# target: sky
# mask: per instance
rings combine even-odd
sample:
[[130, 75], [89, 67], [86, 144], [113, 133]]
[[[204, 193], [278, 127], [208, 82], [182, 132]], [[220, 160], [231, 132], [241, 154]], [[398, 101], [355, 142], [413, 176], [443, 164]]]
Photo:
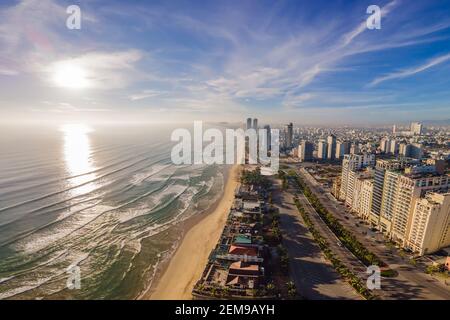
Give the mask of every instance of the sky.
[[[35, 122], [172, 122], [200, 120], [207, 121], [241, 121], [247, 117], [258, 117], [261, 123], [268, 123], [292, 121], [299, 124], [386, 124], [409, 121], [450, 119], [450, 0], [414, 1], [399, 0], [341, 1], [304, 0], [180, 1], [106, 1], [9, 0], [0, 2], [0, 121], [4, 123]], [[66, 28], [67, 7], [75, 4], [81, 8], [81, 30]], [[381, 29], [367, 29], [367, 6], [374, 4], [381, 8]]]

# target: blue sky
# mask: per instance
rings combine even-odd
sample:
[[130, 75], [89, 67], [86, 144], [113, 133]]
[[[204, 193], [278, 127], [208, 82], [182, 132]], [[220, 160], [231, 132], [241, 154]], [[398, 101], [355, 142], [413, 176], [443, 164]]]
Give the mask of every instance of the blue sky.
[[[301, 124], [375, 124], [450, 118], [450, 1], [300, 1], [261, 0], [257, 1], [83, 1], [26, 0], [22, 1], [1, 1], [0, 10], [0, 117], [7, 121], [147, 121], [239, 121], [248, 116], [257, 116], [264, 122], [279, 122], [292, 121]], [[82, 30], [66, 29], [67, 5], [79, 4], [82, 14]], [[375, 4], [382, 8], [381, 30], [366, 29], [367, 6]]]

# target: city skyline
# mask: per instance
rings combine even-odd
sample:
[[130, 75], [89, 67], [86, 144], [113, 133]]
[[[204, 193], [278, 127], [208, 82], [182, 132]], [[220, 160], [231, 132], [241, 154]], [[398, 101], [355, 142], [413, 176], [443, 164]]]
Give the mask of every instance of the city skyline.
[[239, 5], [220, 1], [195, 3], [181, 1], [148, 3], [134, 0], [133, 6], [126, 6], [118, 1], [102, 2], [80, 2], [82, 22], [81, 30], [66, 29], [67, 9], [72, 1], [40, 1], [5, 1], [0, 6], [0, 63], [1, 101], [0, 114], [4, 122], [34, 121], [45, 122], [160, 122], [202, 120], [207, 121], [238, 121], [251, 113], [278, 123], [293, 121], [299, 124], [352, 125], [404, 123], [414, 121], [450, 119], [449, 100], [450, 72], [450, 1], [426, 2], [382, 1], [378, 3], [382, 10], [380, 31], [366, 29], [367, 7], [373, 3], [365, 1], [339, 3], [286, 1], [247, 1]]

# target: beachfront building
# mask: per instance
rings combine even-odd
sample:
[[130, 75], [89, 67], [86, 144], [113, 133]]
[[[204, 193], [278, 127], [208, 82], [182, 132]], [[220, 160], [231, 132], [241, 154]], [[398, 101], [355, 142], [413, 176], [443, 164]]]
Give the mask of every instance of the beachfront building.
[[[193, 295], [197, 297], [211, 297], [246, 298], [273, 298], [275, 294], [266, 291], [265, 286], [270, 279], [266, 279], [265, 271], [266, 260], [270, 259], [268, 245], [263, 235], [266, 210], [267, 206], [268, 190], [265, 190], [263, 183], [245, 182], [249, 181], [262, 181], [260, 170], [242, 172], [242, 185], [236, 190], [234, 202], [220, 238], [215, 248], [211, 253], [202, 276], [193, 289]], [[274, 242], [275, 247], [280, 242]]]
[[226, 282], [226, 286], [228, 286], [239, 289], [253, 289], [258, 287], [260, 279], [263, 275], [260, 265], [252, 263], [241, 261], [236, 261], [229, 266]]

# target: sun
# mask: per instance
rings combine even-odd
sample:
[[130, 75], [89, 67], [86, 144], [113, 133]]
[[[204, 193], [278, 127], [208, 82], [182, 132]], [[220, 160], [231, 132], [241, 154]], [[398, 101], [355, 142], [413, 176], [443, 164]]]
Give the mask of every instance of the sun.
[[80, 65], [75, 62], [69, 61], [64, 61], [55, 64], [52, 69], [53, 74], [52, 79], [54, 84], [59, 87], [75, 89], [80, 89], [85, 88], [90, 86], [90, 82], [88, 78], [86, 70]]

